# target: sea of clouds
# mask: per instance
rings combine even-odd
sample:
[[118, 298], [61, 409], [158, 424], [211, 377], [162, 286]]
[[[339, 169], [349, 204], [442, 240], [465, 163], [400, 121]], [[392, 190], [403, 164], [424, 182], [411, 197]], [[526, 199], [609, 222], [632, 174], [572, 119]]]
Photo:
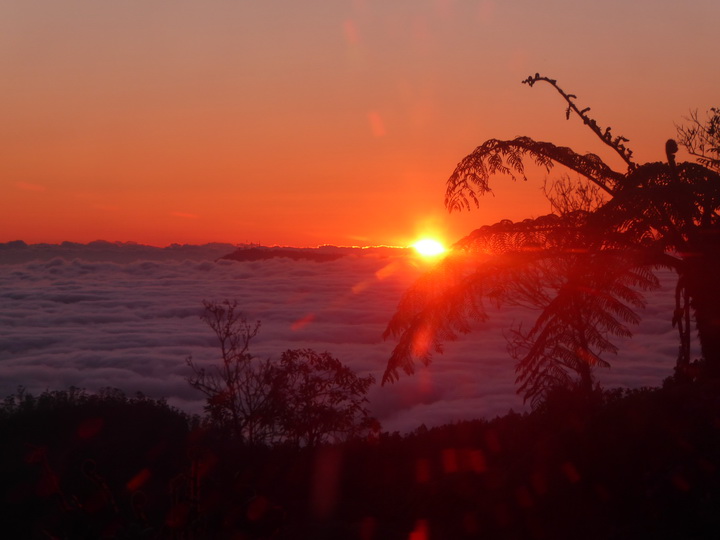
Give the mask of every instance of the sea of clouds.
[[[378, 382], [369, 394], [371, 412], [382, 422], [384, 430], [406, 432], [424, 424], [429, 426], [525, 410], [521, 397], [516, 396], [514, 366], [507, 353], [503, 333], [513, 321], [528, 316], [518, 308], [497, 311], [488, 325], [452, 344], [430, 366], [387, 386], [378, 385], [394, 344], [381, 336], [402, 294], [429, 263], [398, 249], [397, 254], [360, 250], [336, 260], [324, 262], [283, 258], [243, 262], [217, 259], [235, 249], [232, 245], [178, 246], [163, 248], [99, 242], [86, 245], [71, 244], [26, 246], [18, 243], [0, 245], [0, 397], [10, 395], [21, 385], [34, 392], [77, 386], [92, 391], [109, 385], [131, 393], [139, 391], [190, 412], [202, 411], [203, 396], [188, 386], [187, 358], [209, 365], [219, 360], [215, 335], [200, 319], [203, 300], [236, 299], [248, 319], [262, 321], [261, 331], [251, 344], [253, 354], [277, 359], [284, 350], [307, 347], [333, 354], [361, 375], [372, 374]], [[673, 307], [672, 276], [663, 274], [663, 289], [648, 295], [648, 304], [634, 338], [622, 341], [620, 355], [608, 358], [613, 368], [598, 372], [604, 386], [657, 386], [671, 373], [678, 347], [677, 334], [669, 322]]]

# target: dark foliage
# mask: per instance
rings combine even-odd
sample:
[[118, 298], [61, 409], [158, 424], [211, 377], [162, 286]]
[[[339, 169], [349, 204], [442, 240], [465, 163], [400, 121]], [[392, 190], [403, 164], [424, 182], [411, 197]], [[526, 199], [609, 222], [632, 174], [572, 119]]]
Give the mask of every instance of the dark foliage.
[[17, 394], [6, 398], [0, 410], [0, 477], [2, 481], [2, 518], [5, 522], [0, 528], [3, 538], [134, 538], [157, 537], [172, 503], [167, 491], [172, 478], [187, 467], [187, 438], [190, 428], [190, 417], [162, 402], [139, 395], [129, 397], [117, 389], [105, 389], [94, 395], [75, 388], [63, 391], [47, 391], [36, 397], [20, 388]]
[[531, 415], [510, 414], [490, 420], [470, 421], [428, 429], [423, 426], [407, 435], [384, 433], [374, 440], [312, 447], [248, 447], [211, 430], [189, 429], [187, 418], [158, 401], [125, 397], [117, 391], [94, 396], [72, 390], [19, 400], [43, 405], [19, 406], [17, 397], [7, 402], [0, 416], [3, 538], [163, 538], [328, 539], [389, 540], [413, 538], [450, 539], [637, 539], [716, 538], [720, 530], [720, 403], [717, 382], [670, 383], [664, 388], [592, 393], [555, 389]]
[[[517, 365], [519, 391], [536, 406], [557, 386], [576, 387], [592, 392], [594, 367], [610, 365], [603, 356], [617, 352], [612, 338], [630, 335], [644, 301], [643, 293], [658, 286], [656, 271], [664, 267], [677, 273], [676, 309], [668, 318], [678, 329], [680, 342], [676, 376], [689, 380], [720, 377], [720, 280], [720, 188], [718, 114], [715, 108], [705, 125], [694, 115], [690, 127], [679, 129], [680, 141], [700, 163], [676, 163], [677, 142], [667, 141], [667, 163], [635, 164], [625, 137], [613, 135], [610, 127], [603, 130], [588, 115], [589, 108], [578, 109], [575, 95], [565, 93], [554, 80], [536, 74], [523, 81], [530, 86], [541, 81], [552, 86], [567, 102], [566, 117], [574, 114], [626, 163], [626, 171], [615, 171], [594, 154], [579, 154], [571, 149], [521, 136], [512, 140], [488, 140], [460, 162], [448, 181], [445, 202], [450, 211], [479, 205], [479, 197], [491, 191], [490, 181], [501, 175], [525, 179], [525, 159], [551, 171], [556, 164], [579, 175], [575, 181], [566, 174], [543, 188], [550, 197], [554, 214], [516, 223], [505, 221], [478, 229], [455, 244], [447, 257], [406, 292], [384, 335], [399, 338], [389, 362], [382, 382], [397, 380], [399, 369], [412, 374], [416, 357], [427, 364], [433, 353], [442, 352], [442, 343], [472, 330], [475, 322], [489, 318], [488, 305], [525, 305], [537, 311], [535, 322], [528, 327], [511, 328], [509, 350]], [[690, 359], [690, 337], [694, 322], [702, 351], [702, 360]]]

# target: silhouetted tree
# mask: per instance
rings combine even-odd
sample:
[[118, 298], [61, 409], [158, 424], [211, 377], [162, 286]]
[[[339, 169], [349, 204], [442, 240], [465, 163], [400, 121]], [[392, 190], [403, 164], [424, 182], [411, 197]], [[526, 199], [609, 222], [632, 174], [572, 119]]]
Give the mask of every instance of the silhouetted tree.
[[374, 380], [372, 376], [361, 377], [328, 353], [318, 353], [311, 349], [289, 350], [283, 353], [278, 362], [257, 358], [249, 352], [249, 344], [259, 331], [260, 323], [251, 324], [239, 313], [237, 301], [226, 300], [220, 303], [205, 302], [202, 318], [216, 334], [220, 345], [221, 363], [209, 368], [201, 367], [189, 357], [187, 363], [194, 373], [187, 380], [190, 385], [203, 393], [207, 398], [205, 409], [212, 424], [231, 433], [240, 440], [252, 444], [288, 443], [311, 446], [330, 440], [340, 440], [381, 429], [379, 423], [369, 415], [365, 406], [367, 393]]
[[214, 425], [228, 431], [238, 438], [251, 444], [257, 444], [273, 438], [272, 424], [267, 421], [271, 408], [269, 388], [271, 367], [268, 360], [254, 357], [249, 353], [250, 342], [258, 333], [261, 322], [249, 323], [238, 310], [237, 301], [226, 300], [220, 303], [203, 301], [204, 311], [200, 318], [214, 331], [219, 343], [222, 362], [209, 368], [201, 367], [190, 357], [186, 361], [194, 374], [186, 380], [192, 387], [202, 392], [207, 397], [205, 410]]
[[[625, 138], [601, 127], [575, 104], [576, 96], [563, 92], [555, 80], [535, 74], [522, 82], [531, 86], [542, 81], [556, 89], [567, 103], [566, 118], [574, 114], [624, 161], [625, 171], [616, 171], [595, 154], [579, 154], [571, 149], [521, 136], [511, 140], [489, 139], [461, 161], [447, 182], [445, 205], [451, 211], [478, 206], [479, 197], [491, 191], [490, 182], [497, 174], [524, 179], [527, 159], [549, 172], [556, 163], [579, 175], [575, 181], [565, 175], [543, 188], [551, 200], [553, 214], [514, 223], [509, 220], [480, 228], [456, 243], [448, 256], [406, 292], [384, 335], [399, 337], [382, 381], [396, 380], [399, 368], [412, 374], [415, 357], [428, 364], [433, 352], [442, 352], [442, 343], [472, 330], [471, 322], [488, 320], [487, 304], [529, 306], [541, 312], [530, 328], [514, 327], [510, 335], [510, 353], [517, 361], [519, 392], [535, 403], [557, 385], [578, 385], [589, 390], [593, 386], [592, 368], [609, 365], [600, 356], [618, 351], [611, 338], [631, 335], [631, 326], [640, 320], [636, 310], [644, 305], [643, 292], [659, 286], [655, 270], [665, 267], [677, 273], [676, 308], [671, 321], [679, 328], [680, 344], [676, 374], [686, 378], [720, 375], [720, 244], [720, 175], [718, 169], [718, 111], [704, 125], [694, 115], [691, 127], [679, 129], [680, 141], [700, 163], [676, 163], [677, 142], [670, 140], [666, 143], [667, 162], [636, 164]], [[695, 321], [703, 357], [701, 361], [690, 363], [690, 320]]]
[[371, 432], [380, 432], [380, 423], [370, 416], [365, 406], [367, 401], [366, 395], [374, 380], [372, 376], [361, 377], [328, 353], [318, 353], [311, 349], [287, 350], [283, 353], [278, 364], [273, 366], [272, 390], [277, 404], [275, 408], [280, 414], [277, 419], [285, 439], [298, 446], [312, 446], [332, 440], [343, 440]]

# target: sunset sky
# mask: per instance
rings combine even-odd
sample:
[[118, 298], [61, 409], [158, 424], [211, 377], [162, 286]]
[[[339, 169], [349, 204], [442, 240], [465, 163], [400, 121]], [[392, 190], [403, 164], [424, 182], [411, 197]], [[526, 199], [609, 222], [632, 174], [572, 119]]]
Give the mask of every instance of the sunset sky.
[[664, 144], [690, 110], [720, 106], [720, 71], [718, 67], [720, 3], [715, 0], [666, 1], [488, 0], [123, 0], [0, 0], [0, 242], [133, 241], [161, 246], [172, 243], [247, 242], [298, 246], [408, 244], [427, 233], [451, 242], [476, 227], [502, 218], [521, 219], [549, 211], [535, 184], [513, 185], [508, 181], [474, 213], [448, 216], [443, 206], [444, 183], [458, 161], [486, 139], [523, 135], [609, 156], [577, 119], [564, 120], [564, 104], [549, 86], [526, 87], [519, 82], [535, 71], [556, 78], [604, 126], [628, 138], [638, 162], [662, 160]]

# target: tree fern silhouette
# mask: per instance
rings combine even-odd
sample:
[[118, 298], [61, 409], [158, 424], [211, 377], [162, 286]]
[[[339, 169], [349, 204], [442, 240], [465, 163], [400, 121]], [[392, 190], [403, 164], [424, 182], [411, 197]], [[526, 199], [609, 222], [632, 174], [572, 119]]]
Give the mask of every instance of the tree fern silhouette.
[[[703, 159], [698, 163], [676, 163], [677, 144], [671, 139], [666, 146], [668, 162], [636, 165], [624, 136], [613, 136], [611, 128], [603, 129], [575, 104], [576, 96], [563, 92], [555, 80], [535, 74], [522, 82], [532, 86], [539, 81], [552, 85], [567, 103], [566, 116], [576, 114], [600, 139], [624, 160], [626, 171], [615, 171], [595, 154], [577, 154], [574, 150], [522, 136], [508, 141], [492, 139], [485, 142], [459, 163], [447, 183], [445, 202], [449, 212], [479, 206], [479, 197], [491, 191], [490, 181], [500, 174], [524, 179], [527, 159], [549, 171], [558, 164], [578, 174], [576, 181], [566, 175], [543, 189], [551, 199], [553, 214], [516, 223], [505, 221], [478, 229], [456, 243], [448, 256], [406, 291], [384, 334], [399, 338], [383, 376], [383, 382], [396, 380], [400, 369], [412, 374], [416, 358], [427, 364], [434, 352], [442, 352], [442, 344], [472, 330], [472, 322], [489, 319], [488, 305], [524, 305], [540, 311], [532, 326], [511, 328], [508, 351], [516, 361], [518, 391], [535, 404], [556, 385], [576, 385], [592, 389], [594, 366], [609, 366], [602, 354], [618, 352], [611, 338], [631, 335], [631, 327], [639, 322], [638, 309], [645, 305], [643, 293], [659, 285], [654, 271], [664, 266], [677, 273], [676, 308], [671, 320], [679, 329], [680, 345], [676, 372], [683, 377], [720, 375], [720, 261], [720, 175], [710, 154], [718, 156], [718, 147], [704, 141], [702, 149], [697, 141], [713, 133], [712, 117], [704, 131], [696, 124], [696, 135], [681, 135], [680, 142]], [[694, 317], [704, 359], [690, 363], [690, 329]]]

